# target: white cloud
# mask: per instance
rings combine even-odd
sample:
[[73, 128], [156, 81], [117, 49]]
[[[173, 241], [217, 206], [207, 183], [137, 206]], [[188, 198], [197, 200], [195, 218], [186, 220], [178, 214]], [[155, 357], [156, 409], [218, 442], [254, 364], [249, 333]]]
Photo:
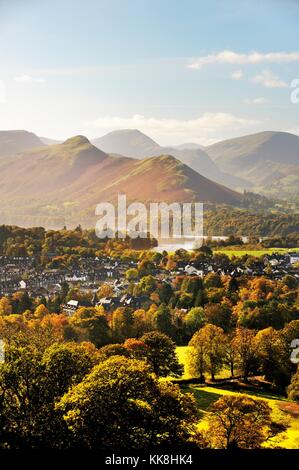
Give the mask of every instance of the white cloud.
[[250, 127], [262, 123], [256, 120], [248, 119], [221, 112], [216, 113], [204, 113], [199, 117], [194, 119], [184, 120], [178, 119], [146, 117], [138, 114], [128, 118], [112, 116], [104, 116], [86, 124], [90, 128], [99, 129], [103, 132], [107, 132], [119, 129], [138, 129], [145, 133], [147, 133], [152, 137], [165, 142], [179, 143], [185, 141], [195, 141], [204, 145], [209, 145], [222, 137], [222, 131], [231, 131], [232, 127], [236, 131], [241, 131]]
[[14, 77], [14, 80], [17, 82], [29, 82], [44, 83], [46, 80], [44, 78], [40, 77], [34, 77], [30, 75], [25, 74], [23, 75]]
[[260, 74], [255, 76], [252, 80], [255, 83], [260, 84], [267, 88], [287, 88], [288, 84], [277, 76], [275, 76], [271, 70], [265, 70]]
[[241, 80], [243, 77], [243, 71], [241, 70], [237, 70], [233, 72], [231, 76], [232, 79], [237, 80]]
[[199, 69], [207, 65], [218, 64], [228, 64], [235, 65], [252, 64], [250, 65], [265, 63], [277, 63], [294, 62], [299, 61], [299, 52], [271, 52], [267, 53], [253, 52], [245, 54], [236, 53], [235, 51], [225, 50], [215, 54], [211, 54], [194, 59], [188, 66], [189, 68], [194, 69]]
[[258, 105], [267, 103], [269, 101], [266, 98], [262, 97], [258, 97], [256, 98], [246, 98], [244, 99], [244, 103], [249, 104], [253, 104]]

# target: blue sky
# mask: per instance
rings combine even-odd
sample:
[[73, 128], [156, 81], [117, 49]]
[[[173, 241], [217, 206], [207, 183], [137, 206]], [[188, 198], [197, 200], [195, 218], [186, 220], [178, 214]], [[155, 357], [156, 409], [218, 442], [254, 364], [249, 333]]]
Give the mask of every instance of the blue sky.
[[174, 144], [193, 141], [206, 145], [222, 139], [265, 130], [283, 130], [299, 133], [298, 115], [299, 104], [291, 104], [291, 81], [299, 77], [299, 2], [294, 0], [229, 0], [223, 1], [175, 0], [0, 0], [0, 129], [27, 129], [44, 136], [61, 139], [80, 133], [92, 138], [118, 128], [139, 128], [162, 144]]

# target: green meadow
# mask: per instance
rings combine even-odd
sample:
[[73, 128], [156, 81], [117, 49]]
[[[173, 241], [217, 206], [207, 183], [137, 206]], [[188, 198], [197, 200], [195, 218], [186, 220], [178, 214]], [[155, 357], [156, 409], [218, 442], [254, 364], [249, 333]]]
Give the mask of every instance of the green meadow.
[[[289, 449], [299, 449], [299, 404], [291, 401], [282, 396], [272, 394], [262, 391], [246, 391], [246, 393], [254, 398], [262, 399], [266, 401], [272, 409], [272, 416], [275, 421], [287, 425], [287, 430], [279, 435], [274, 439], [263, 445], [268, 448], [279, 447]], [[237, 391], [229, 389], [229, 386], [205, 385], [191, 384], [189, 385], [182, 385], [182, 389], [185, 393], [189, 392], [193, 393], [197, 401], [200, 420], [198, 424], [198, 430], [205, 430], [207, 427], [207, 416], [208, 408], [223, 395], [233, 395], [239, 393], [245, 394], [244, 390]], [[187, 356], [188, 352], [188, 346], [180, 346], [176, 348], [180, 363], [184, 365], [184, 373], [182, 376], [183, 379], [191, 378], [186, 369]], [[229, 377], [229, 372], [224, 370], [217, 378], [222, 378]]]
[[290, 251], [294, 251], [299, 252], [299, 247], [293, 248], [292, 249], [288, 248], [274, 248], [262, 249], [252, 250], [248, 249], [244, 248], [232, 249], [216, 249], [212, 251], [215, 253], [220, 253], [225, 254], [231, 258], [234, 256], [237, 257], [241, 257], [245, 255], [248, 255], [256, 257], [269, 254], [270, 255], [274, 253], [280, 253], [280, 254], [289, 252]]

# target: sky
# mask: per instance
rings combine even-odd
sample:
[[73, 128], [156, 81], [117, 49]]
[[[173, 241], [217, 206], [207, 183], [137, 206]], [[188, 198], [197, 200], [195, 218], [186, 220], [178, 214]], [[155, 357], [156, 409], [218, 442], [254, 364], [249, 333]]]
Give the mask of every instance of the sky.
[[25, 129], [47, 137], [61, 140], [80, 133], [94, 139], [116, 129], [125, 128], [139, 129], [164, 146], [192, 142], [208, 145], [220, 140], [266, 130], [280, 130], [299, 134], [299, 105], [291, 102], [292, 82], [299, 78], [299, 0], [208, 0], [40, 0], [0, 0], [0, 129]]

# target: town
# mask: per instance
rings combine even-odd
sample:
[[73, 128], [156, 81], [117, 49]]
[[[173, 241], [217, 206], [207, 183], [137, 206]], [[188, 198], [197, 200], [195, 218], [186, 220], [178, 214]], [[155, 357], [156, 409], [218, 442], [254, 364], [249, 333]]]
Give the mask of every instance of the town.
[[[10, 295], [18, 291], [26, 291], [32, 297], [43, 297], [47, 299], [56, 294], [61, 294], [66, 285], [70, 289], [77, 289], [83, 292], [92, 293], [91, 305], [101, 305], [108, 311], [118, 307], [130, 307], [139, 308], [150, 305], [150, 297], [145, 295], [134, 296], [128, 293], [130, 284], [127, 274], [129, 270], [137, 269], [138, 263], [137, 259], [125, 260], [120, 257], [104, 255], [100, 257], [82, 257], [76, 258], [75, 263], [67, 267], [45, 268], [38, 266], [38, 258], [26, 256], [0, 256], [0, 296]], [[158, 280], [173, 286], [176, 278], [180, 276], [187, 276], [203, 278], [210, 273], [216, 273], [220, 275], [227, 275], [233, 278], [262, 276], [275, 280], [280, 280], [288, 274], [299, 280], [299, 252], [292, 252], [267, 254], [258, 258], [246, 255], [246, 249], [243, 257], [230, 259], [219, 252], [214, 255], [210, 249], [204, 246], [195, 252], [193, 258], [183, 249], [177, 250], [174, 255], [176, 260], [161, 268], [161, 259], [169, 256], [166, 252], [162, 254], [154, 253], [153, 260], [149, 273]], [[80, 306], [78, 300], [71, 299], [61, 308], [65, 313], [71, 314]], [[99, 298], [98, 292], [102, 283], [110, 287], [109, 296]], [[56, 254], [47, 253], [50, 260], [55, 259]]]

